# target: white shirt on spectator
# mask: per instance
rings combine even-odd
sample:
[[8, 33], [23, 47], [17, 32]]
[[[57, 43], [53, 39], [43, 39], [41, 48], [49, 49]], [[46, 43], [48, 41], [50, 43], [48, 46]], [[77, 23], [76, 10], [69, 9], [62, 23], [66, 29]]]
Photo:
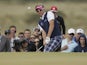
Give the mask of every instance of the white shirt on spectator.
[[14, 40], [20, 39], [17, 37], [13, 38], [12, 37], [10, 43], [11, 51], [11, 52], [15, 51], [13, 49], [14, 44]]
[[63, 52], [72, 52], [74, 49], [78, 44], [74, 41], [73, 40], [69, 42], [68, 41], [67, 37], [66, 39], [62, 40], [61, 47], [62, 49], [66, 44], [68, 47], [68, 49], [60, 51]]

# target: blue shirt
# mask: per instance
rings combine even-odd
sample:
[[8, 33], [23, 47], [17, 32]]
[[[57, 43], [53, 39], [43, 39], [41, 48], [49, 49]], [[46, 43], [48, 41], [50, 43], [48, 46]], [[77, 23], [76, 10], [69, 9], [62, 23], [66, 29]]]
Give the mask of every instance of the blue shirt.
[[67, 38], [63, 40], [62, 39], [61, 48], [65, 46], [66, 44], [68, 47], [69, 48], [60, 52], [72, 52], [77, 45], [79, 45], [74, 41], [73, 40], [71, 41], [69, 43]]

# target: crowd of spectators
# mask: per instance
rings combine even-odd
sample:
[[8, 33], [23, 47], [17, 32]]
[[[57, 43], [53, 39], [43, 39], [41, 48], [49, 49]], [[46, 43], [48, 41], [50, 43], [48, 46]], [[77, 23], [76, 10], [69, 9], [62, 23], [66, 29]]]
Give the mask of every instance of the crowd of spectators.
[[[44, 48], [42, 34], [40, 31], [40, 30], [37, 26], [33, 31], [32, 33], [30, 29], [26, 29], [23, 31], [18, 33], [17, 37], [16, 34], [17, 32], [16, 27], [17, 26], [12, 25], [13, 26], [10, 26], [8, 30], [5, 31], [4, 35], [0, 34], [0, 52], [43, 52]], [[87, 40], [84, 30], [80, 28], [76, 30], [72, 28], [68, 29], [68, 30], [66, 34], [65, 35], [65, 39], [63, 36], [60, 49], [59, 49], [55, 52], [87, 52]]]

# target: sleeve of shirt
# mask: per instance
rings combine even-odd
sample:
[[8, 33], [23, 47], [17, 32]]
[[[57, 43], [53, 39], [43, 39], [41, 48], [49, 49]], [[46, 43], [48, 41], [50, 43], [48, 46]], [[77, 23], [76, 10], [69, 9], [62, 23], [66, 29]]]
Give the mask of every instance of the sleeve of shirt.
[[47, 17], [48, 21], [52, 21], [50, 20], [55, 19], [54, 14], [50, 11], [47, 12]]
[[67, 46], [66, 42], [66, 41], [67, 40], [63, 39], [61, 44], [61, 48], [63, 48], [66, 44]]
[[38, 23], [38, 28], [39, 26], [41, 32], [43, 29]]

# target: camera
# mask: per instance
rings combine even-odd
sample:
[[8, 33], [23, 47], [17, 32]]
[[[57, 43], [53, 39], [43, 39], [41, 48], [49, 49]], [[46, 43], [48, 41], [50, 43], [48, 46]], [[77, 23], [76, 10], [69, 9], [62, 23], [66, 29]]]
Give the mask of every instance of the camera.
[[7, 35], [10, 34], [10, 30], [5, 30], [5, 33], [3, 34]]
[[21, 41], [19, 40], [14, 40], [13, 44], [14, 44], [13, 48], [16, 52], [20, 52], [21, 45]]

